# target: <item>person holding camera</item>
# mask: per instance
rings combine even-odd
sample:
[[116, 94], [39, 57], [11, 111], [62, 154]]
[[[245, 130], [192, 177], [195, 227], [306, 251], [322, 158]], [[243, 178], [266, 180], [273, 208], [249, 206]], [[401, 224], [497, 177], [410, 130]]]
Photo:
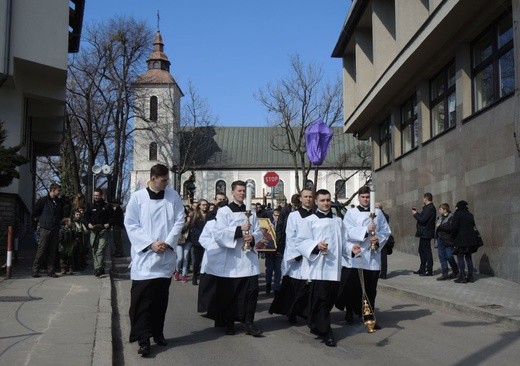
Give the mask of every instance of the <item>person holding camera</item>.
[[420, 266], [418, 270], [412, 273], [417, 274], [421, 276], [433, 276], [433, 257], [431, 247], [431, 240], [434, 236], [436, 216], [436, 209], [433, 203], [433, 198], [431, 193], [425, 193], [423, 197], [423, 210], [419, 212], [414, 206], [412, 209], [412, 213], [417, 222], [416, 227], [416, 232], [415, 236], [419, 238], [419, 246]]

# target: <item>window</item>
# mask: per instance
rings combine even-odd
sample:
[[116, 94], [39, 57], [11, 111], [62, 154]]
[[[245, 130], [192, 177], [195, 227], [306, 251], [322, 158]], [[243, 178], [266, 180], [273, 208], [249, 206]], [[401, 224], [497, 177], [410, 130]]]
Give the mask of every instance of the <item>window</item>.
[[391, 134], [391, 119], [389, 115], [382, 124], [379, 125], [379, 146], [380, 160], [379, 165], [382, 166], [390, 162], [390, 154], [391, 148], [390, 150]]
[[417, 146], [418, 140], [418, 134], [419, 126], [417, 116], [417, 106], [416, 97], [415, 95], [412, 97], [401, 106], [401, 151], [403, 154], [413, 149]]
[[150, 98], [150, 115], [149, 117], [150, 121], [156, 122], [158, 118], [158, 100], [157, 96], [153, 96], [151, 97]]
[[224, 180], [218, 180], [215, 185], [215, 193], [221, 193], [225, 195], [226, 195], [226, 184]]
[[337, 180], [335, 183], [335, 199], [342, 199], [346, 198], [346, 180]]
[[515, 87], [513, 35], [512, 18], [509, 12], [493, 24], [478, 38], [472, 43], [472, 70], [473, 92], [473, 105], [474, 113], [488, 106], [506, 96], [513, 93]]
[[158, 152], [157, 143], [153, 142], [149, 144], [149, 160], [152, 161], [157, 160], [157, 154]]
[[276, 186], [275, 185], [272, 189], [273, 194], [273, 198], [279, 200], [285, 199], [284, 190], [284, 184], [283, 180], [279, 180], [279, 181]]
[[431, 125], [431, 136], [433, 137], [454, 126], [455, 126], [456, 120], [455, 65], [453, 60], [449, 65], [444, 68], [439, 74], [430, 81], [430, 103]]
[[252, 193], [252, 197], [256, 197], [256, 185], [255, 181], [251, 179], [247, 179], [246, 182], [246, 188], [248, 183], [252, 183], [253, 189]]

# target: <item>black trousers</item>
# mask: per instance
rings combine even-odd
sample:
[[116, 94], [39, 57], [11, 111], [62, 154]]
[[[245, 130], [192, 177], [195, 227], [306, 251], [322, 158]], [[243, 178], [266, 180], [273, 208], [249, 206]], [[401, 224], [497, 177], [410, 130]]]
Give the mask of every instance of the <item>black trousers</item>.
[[205, 250], [203, 246], [197, 245], [193, 245], [191, 249], [191, 250], [193, 254], [192, 260], [193, 268], [193, 280], [195, 281], [200, 274], [201, 264]]
[[309, 289], [309, 315], [307, 320], [307, 324], [313, 334], [326, 334], [330, 328], [330, 313], [334, 305], [339, 284], [337, 281], [312, 280]]
[[269, 315], [274, 313], [291, 316], [299, 316], [303, 318], [307, 318], [308, 314], [309, 285], [306, 280], [301, 280], [292, 278], [289, 276], [284, 276], [281, 283], [280, 290], [276, 293], [272, 303], [269, 309]]
[[431, 247], [431, 239], [426, 239], [420, 238], [419, 245], [420, 266], [419, 271], [422, 272], [433, 272], [433, 257]]
[[[351, 312], [360, 315], [362, 314], [362, 294], [361, 279], [358, 268], [350, 268], [342, 267], [342, 275], [335, 306], [341, 310], [345, 309], [347, 312]], [[362, 269], [362, 276], [364, 280], [365, 290], [368, 299], [372, 308], [375, 309], [375, 300], [377, 293], [377, 285], [379, 278], [380, 271], [376, 270], [370, 270]]]
[[54, 273], [55, 269], [55, 264], [58, 250], [59, 234], [59, 229], [49, 230], [40, 227], [39, 232], [39, 238], [37, 251], [33, 265], [32, 269], [33, 273], [38, 272], [38, 269], [45, 267], [47, 273]]
[[171, 282], [171, 278], [158, 278], [147, 280], [133, 280], [131, 291], [131, 303], [129, 313], [131, 325], [130, 338], [130, 342], [146, 340], [154, 336], [162, 336], [163, 332], [166, 310], [167, 310], [169, 295], [169, 289]]
[[215, 312], [215, 327], [226, 326], [236, 321], [247, 323], [253, 323], [255, 315], [258, 297], [258, 275], [253, 276], [236, 278], [220, 277], [215, 276], [217, 280], [217, 286], [214, 299], [216, 301]]

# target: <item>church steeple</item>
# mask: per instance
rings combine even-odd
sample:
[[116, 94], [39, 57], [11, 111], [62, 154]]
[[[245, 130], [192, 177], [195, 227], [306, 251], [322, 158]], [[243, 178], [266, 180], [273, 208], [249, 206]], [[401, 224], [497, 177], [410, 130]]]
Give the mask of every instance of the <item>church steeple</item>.
[[153, 45], [153, 51], [149, 56], [147, 62], [148, 66], [148, 70], [155, 69], [159, 69], [164, 70], [168, 72], [170, 71], [170, 62], [167, 56], [164, 52], [164, 45], [160, 31], [158, 29]]

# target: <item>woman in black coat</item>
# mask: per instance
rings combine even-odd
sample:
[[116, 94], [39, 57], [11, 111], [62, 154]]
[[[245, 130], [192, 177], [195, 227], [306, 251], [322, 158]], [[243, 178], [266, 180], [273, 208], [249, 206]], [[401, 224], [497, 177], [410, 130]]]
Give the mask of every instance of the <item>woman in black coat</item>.
[[[453, 282], [460, 283], [474, 282], [473, 273], [473, 264], [471, 255], [476, 252], [478, 248], [475, 227], [475, 223], [473, 215], [469, 212], [466, 201], [459, 201], [456, 205], [456, 210], [453, 216], [451, 226], [451, 236], [454, 240], [455, 246], [454, 255], [456, 252], [459, 271], [457, 279]], [[465, 276], [465, 263], [467, 264], [468, 270], [467, 278]]]

